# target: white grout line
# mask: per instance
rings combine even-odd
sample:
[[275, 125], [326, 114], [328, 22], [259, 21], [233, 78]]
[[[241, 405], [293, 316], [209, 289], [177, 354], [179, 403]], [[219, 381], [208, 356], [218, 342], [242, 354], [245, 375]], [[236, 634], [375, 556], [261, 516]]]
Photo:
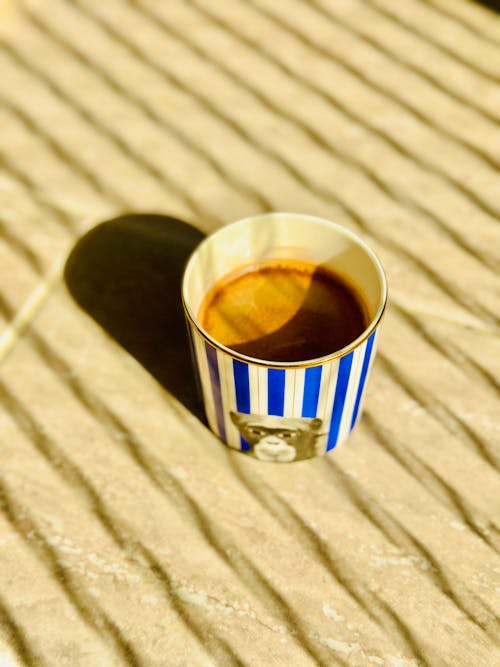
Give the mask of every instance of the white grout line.
[[65, 252], [60, 255], [42, 281], [32, 293], [25, 303], [6, 327], [0, 336], [0, 363], [4, 360], [30, 323], [46, 301], [56, 286], [62, 275], [68, 253]]
[[[40, 283], [31, 294], [25, 303], [0, 335], [0, 364], [2, 363], [46, 301], [62, 276], [65, 264], [74, 247], [61, 253]], [[99, 223], [100, 217], [95, 214], [89, 215], [87, 210], [87, 216], [78, 223], [78, 237], [75, 243], [81, 238], [93, 227]]]
[[390, 309], [390, 301], [396, 304], [401, 310], [422, 318], [427, 318], [444, 322], [479, 333], [489, 335], [500, 336], [500, 328], [486, 324], [476, 317], [468, 313], [468, 317], [464, 317], [449, 315], [433, 309], [423, 307], [421, 308], [407, 305], [402, 301], [392, 295], [388, 304]]
[[13, 654], [8, 650], [0, 650], [0, 667], [20, 667], [22, 663], [17, 661]]

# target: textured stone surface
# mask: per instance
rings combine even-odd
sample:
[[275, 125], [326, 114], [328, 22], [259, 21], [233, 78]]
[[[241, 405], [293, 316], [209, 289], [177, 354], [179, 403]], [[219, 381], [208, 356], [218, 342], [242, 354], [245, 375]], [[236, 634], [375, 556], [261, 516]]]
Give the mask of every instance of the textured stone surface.
[[[0, 3], [0, 591], [0, 665], [65, 666], [345, 665], [356, 667], [491, 667], [499, 663], [500, 520], [498, 391], [500, 372], [499, 293], [500, 21], [490, 10], [462, 0], [224, 1], [29, 0]], [[388, 272], [391, 300], [361, 424], [344, 447], [324, 458], [283, 466], [259, 463], [224, 448], [205, 426], [192, 378], [177, 295], [183, 260], [202, 235], [226, 222], [266, 210], [302, 211], [338, 220], [365, 238], [379, 254]]]

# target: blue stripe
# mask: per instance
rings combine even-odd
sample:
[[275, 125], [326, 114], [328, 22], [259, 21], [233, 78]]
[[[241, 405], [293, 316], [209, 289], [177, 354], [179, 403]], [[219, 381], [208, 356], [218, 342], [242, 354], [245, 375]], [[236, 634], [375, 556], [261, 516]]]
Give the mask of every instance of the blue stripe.
[[351, 423], [351, 431], [354, 426], [357, 419], [359, 407], [365, 383], [371, 357], [376, 332], [374, 332], [367, 341], [366, 345], [365, 352], [359, 384]]
[[225, 423], [224, 422], [221, 389], [219, 370], [216, 350], [205, 341], [205, 346], [211, 382], [212, 391], [216, 413], [216, 418], [219, 434], [222, 440], [226, 441]]
[[284, 410], [285, 378], [286, 371], [281, 369], [268, 369], [268, 414], [271, 415], [283, 416]]
[[322, 366], [314, 366], [316, 367], [307, 368], [305, 374], [304, 390], [301, 415], [307, 418], [312, 418], [316, 417], [321, 382], [322, 370]]
[[339, 364], [331, 422], [327, 446], [327, 451], [336, 446], [344, 406], [353, 358], [353, 351], [351, 353], [341, 358]]
[[[238, 412], [249, 414], [250, 412], [250, 395], [249, 372], [248, 365], [233, 358], [233, 372], [235, 388], [237, 408]], [[251, 448], [246, 440], [240, 435], [240, 443], [242, 451], [247, 451]]]

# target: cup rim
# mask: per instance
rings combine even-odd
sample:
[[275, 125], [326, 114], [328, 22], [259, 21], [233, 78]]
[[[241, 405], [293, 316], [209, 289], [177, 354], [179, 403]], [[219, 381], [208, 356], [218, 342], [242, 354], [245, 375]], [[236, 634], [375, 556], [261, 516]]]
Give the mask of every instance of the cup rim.
[[[347, 355], [357, 348], [370, 337], [380, 324], [387, 305], [388, 295], [388, 286], [385, 271], [378, 257], [368, 244], [356, 234], [341, 224], [322, 217], [306, 214], [277, 211], [249, 216], [220, 227], [204, 238], [191, 254], [184, 269], [181, 284], [181, 293], [182, 303], [186, 317], [204, 339], [214, 348], [222, 351], [230, 357], [244, 363], [268, 368], [295, 369], [308, 368], [323, 365]], [[187, 301], [186, 293], [188, 277], [200, 248], [224, 232], [227, 228], [246, 225], [250, 220], [270, 218], [280, 216], [315, 222], [336, 227], [339, 232], [349, 237], [356, 243], [369, 255], [378, 271], [380, 277], [382, 292], [379, 308], [369, 324], [359, 336], [346, 346], [330, 354], [315, 358], [302, 361], [286, 362], [265, 360], [240, 353], [226, 346], [215, 339], [201, 326]]]

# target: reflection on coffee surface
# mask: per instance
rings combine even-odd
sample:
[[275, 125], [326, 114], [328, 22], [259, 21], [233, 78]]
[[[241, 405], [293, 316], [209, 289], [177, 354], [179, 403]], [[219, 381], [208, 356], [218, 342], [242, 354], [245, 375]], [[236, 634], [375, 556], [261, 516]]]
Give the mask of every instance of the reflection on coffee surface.
[[225, 276], [216, 283], [206, 296], [200, 308], [199, 319], [204, 329], [218, 342], [240, 353], [263, 360], [285, 362], [305, 361], [327, 355], [339, 350], [355, 340], [365, 329], [368, 323], [365, 307], [353, 288], [340, 277], [328, 268], [296, 260], [279, 259], [260, 262]]

